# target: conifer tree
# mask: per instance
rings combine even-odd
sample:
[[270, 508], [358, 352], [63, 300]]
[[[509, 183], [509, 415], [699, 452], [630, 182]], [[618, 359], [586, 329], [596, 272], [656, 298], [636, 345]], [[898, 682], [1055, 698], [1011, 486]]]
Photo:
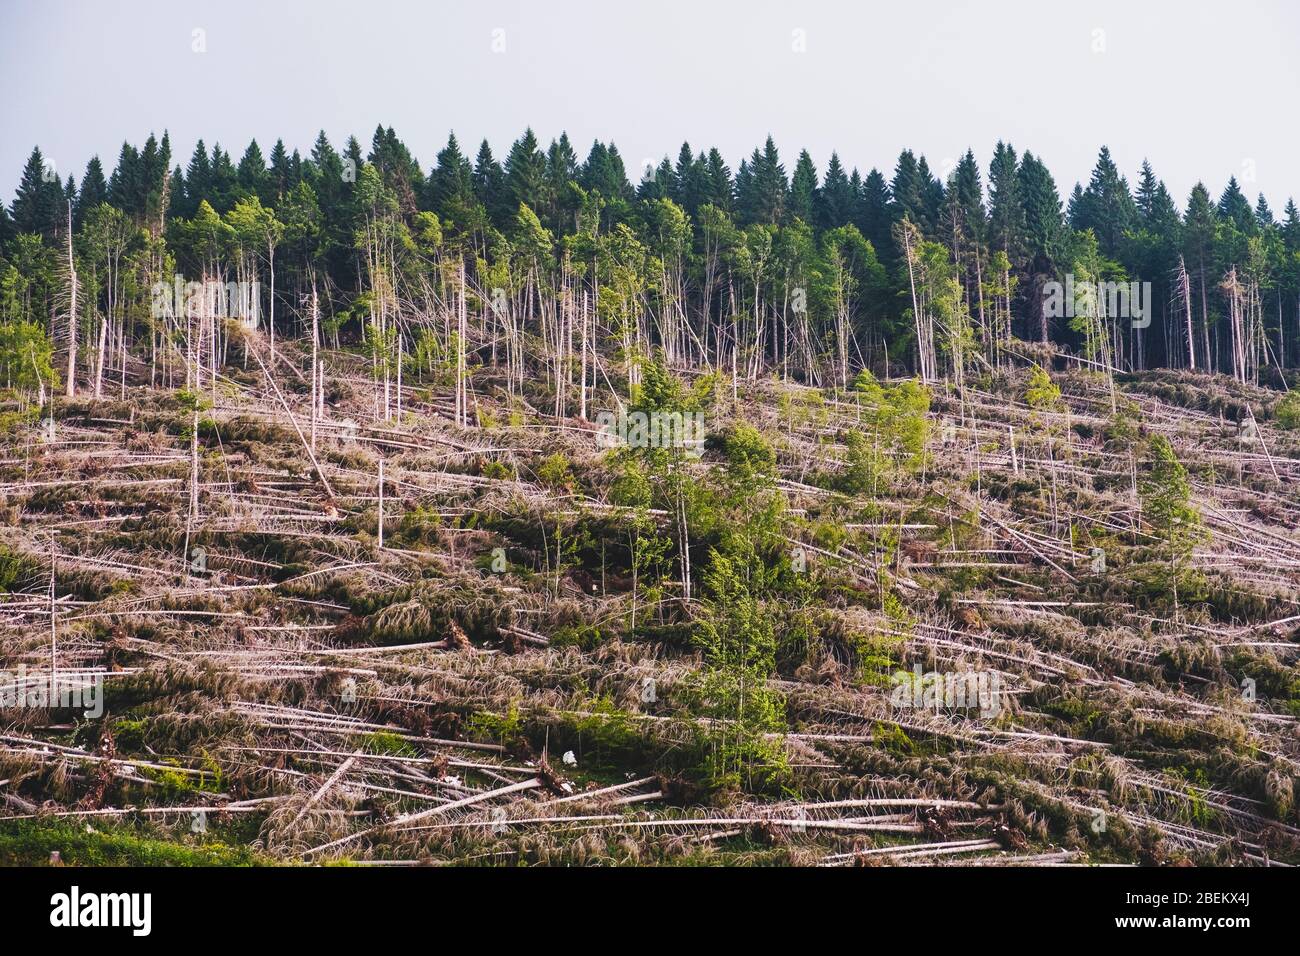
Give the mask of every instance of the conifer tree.
[[883, 262], [891, 266], [897, 259], [898, 252], [893, 243], [891, 233], [892, 222], [891, 213], [891, 199], [889, 188], [883, 175], [878, 169], [873, 168], [863, 180], [858, 208], [858, 214], [854, 221], [863, 235], [872, 245]]
[[22, 173], [13, 204], [12, 216], [15, 229], [19, 232], [39, 234], [52, 239], [59, 228], [62, 203], [62, 189], [60, 181], [53, 174], [39, 148], [33, 148]]
[[791, 181], [789, 203], [786, 211], [788, 215], [809, 224], [815, 223], [815, 209], [818, 205], [818, 181], [816, 168], [808, 152], [804, 149], [800, 154]]
[[542, 205], [544, 198], [546, 170], [546, 162], [533, 131], [529, 127], [513, 145], [504, 163], [505, 186], [514, 212], [518, 212], [518, 206], [525, 205], [534, 210]]
[[817, 223], [824, 232], [853, 222], [857, 203], [857, 197], [837, 154], [833, 152], [829, 161], [824, 182], [818, 195]]
[[1101, 254], [1117, 259], [1121, 253], [1124, 234], [1136, 224], [1137, 211], [1127, 182], [1119, 172], [1107, 147], [1102, 146], [1087, 189], [1072, 203], [1070, 225], [1077, 231], [1091, 229], [1097, 238]]
[[108, 188], [98, 156], [93, 156], [87, 164], [74, 210], [74, 227], [79, 231], [84, 223], [87, 212], [108, 201]]
[[989, 170], [989, 204], [990, 238], [992, 246], [1005, 254], [1015, 270], [1021, 268], [1026, 257], [1025, 213], [1018, 172], [1017, 153], [1011, 145], [998, 141]]

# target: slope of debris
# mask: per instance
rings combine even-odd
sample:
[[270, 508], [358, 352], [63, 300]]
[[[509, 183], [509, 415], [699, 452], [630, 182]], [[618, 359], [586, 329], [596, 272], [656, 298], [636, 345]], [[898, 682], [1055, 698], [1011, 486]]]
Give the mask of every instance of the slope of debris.
[[[1108, 383], [1078, 370], [1054, 374], [1061, 395], [1035, 393], [1024, 369], [933, 391], [921, 430], [882, 439], [872, 388], [836, 394], [773, 381], [739, 382], [680, 373], [707, 420], [707, 447], [629, 498], [627, 454], [604, 448], [593, 426], [476, 380], [471, 427], [458, 427], [445, 382], [413, 380], [403, 385], [400, 414], [380, 415], [364, 356], [333, 352], [325, 413], [313, 422], [292, 344], [282, 347], [281, 394], [260, 374], [230, 367], [199, 395], [130, 386], [123, 395], [57, 400], [48, 421], [6, 405], [0, 464], [0, 764], [0, 861], [69, 863], [734, 864], [1297, 863], [1297, 811], [1300, 603], [1300, 442], [1273, 422], [1276, 393], [1183, 373], [1146, 373]], [[1169, 557], [1142, 500], [1152, 436], [1165, 436], [1183, 465], [1201, 530], [1182, 568]], [[733, 523], [758, 520], [766, 589], [731, 592], [719, 553]], [[769, 641], [772, 670], [747, 685], [709, 661], [751, 633]], [[759, 434], [775, 467], [736, 471], [735, 435]], [[53, 668], [67, 701], [41, 702]], [[677, 548], [685, 529], [695, 576], [684, 575]]]

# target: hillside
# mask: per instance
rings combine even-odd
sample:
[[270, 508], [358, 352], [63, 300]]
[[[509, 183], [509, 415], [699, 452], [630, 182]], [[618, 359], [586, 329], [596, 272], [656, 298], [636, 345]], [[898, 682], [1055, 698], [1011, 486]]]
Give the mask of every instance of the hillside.
[[1105, 378], [1057, 363], [967, 374], [963, 390], [862, 376], [843, 390], [643, 364], [634, 387], [603, 365], [590, 410], [700, 414], [704, 447], [637, 447], [600, 436], [593, 421], [552, 415], [550, 383], [511, 383], [483, 368], [465, 394], [454, 370], [414, 368], [381, 399], [366, 353], [328, 349], [322, 406], [313, 411], [310, 344], [233, 330], [224, 365], [195, 391], [112, 383], [101, 397], [56, 398], [49, 420], [11, 400], [0, 408], [0, 670], [104, 685], [103, 715], [36, 707], [0, 707], [0, 862], [60, 862], [912, 864], [1300, 862], [1297, 639], [1300, 635], [1300, 440], [1279, 393], [1208, 374], [1159, 370]]

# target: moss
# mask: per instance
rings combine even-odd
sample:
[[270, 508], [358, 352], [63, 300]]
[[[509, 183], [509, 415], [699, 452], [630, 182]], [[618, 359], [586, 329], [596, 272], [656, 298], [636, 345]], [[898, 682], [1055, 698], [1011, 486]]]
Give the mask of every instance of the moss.
[[398, 733], [387, 731], [377, 731], [363, 736], [360, 741], [361, 748], [368, 752], [396, 756], [416, 756], [417, 752], [414, 746]]
[[120, 752], [127, 753], [137, 752], [143, 749], [145, 738], [148, 728], [148, 721], [144, 719], [120, 718], [112, 721], [112, 734], [117, 748]]
[[587, 624], [578, 624], [559, 627], [551, 636], [551, 645], [557, 647], [573, 646], [586, 650], [591, 650], [608, 640], [609, 635], [599, 627]]
[[140, 768], [140, 774], [163, 785], [168, 796], [173, 797], [204, 793], [222, 793], [225, 788], [225, 778], [220, 766], [205, 753], [201, 757], [202, 772], [198, 774], [181, 772], [182, 762], [176, 758], [162, 758], [162, 762], [179, 768], [175, 770], [167, 770], [151, 768]]
[[877, 722], [873, 730], [872, 737], [874, 743], [896, 757], [911, 756], [918, 751], [915, 743], [902, 728], [896, 725]]
[[[643, 721], [637, 721], [633, 715], [619, 707], [610, 697], [599, 697], [582, 706], [586, 714], [575, 716], [565, 729], [574, 736], [572, 745], [582, 753], [582, 764], [593, 770], [602, 770], [614, 773], [610, 780], [617, 782], [617, 772], [620, 768], [641, 763], [648, 756], [647, 740], [642, 731]], [[569, 742], [563, 730], [556, 738], [557, 743], [568, 746]]]
[[1044, 712], [1056, 715], [1070, 722], [1073, 727], [1085, 737], [1090, 737], [1097, 723], [1103, 716], [1102, 712], [1090, 703], [1079, 699], [1064, 698], [1048, 702], [1042, 705]]
[[13, 866], [49, 865], [52, 852], [58, 852], [61, 864], [77, 866], [240, 866], [265, 865], [273, 862], [242, 846], [235, 846], [216, 841], [190, 843], [148, 832], [144, 829], [118, 825], [106, 827], [96, 822], [89, 823], [64, 818], [56, 821], [42, 820], [0, 821], [0, 865]]
[[505, 743], [519, 740], [523, 730], [523, 719], [517, 706], [512, 704], [504, 714], [488, 712], [479, 712], [471, 715], [466, 725], [472, 739], [489, 739], [495, 742]]

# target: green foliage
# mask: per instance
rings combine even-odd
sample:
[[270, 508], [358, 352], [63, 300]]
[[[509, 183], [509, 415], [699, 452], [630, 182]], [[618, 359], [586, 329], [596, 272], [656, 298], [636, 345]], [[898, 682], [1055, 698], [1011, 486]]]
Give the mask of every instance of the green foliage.
[[207, 410], [212, 407], [211, 397], [205, 393], [200, 393], [190, 389], [180, 389], [174, 393], [174, 399], [177, 405], [183, 412], [190, 413]]
[[537, 478], [543, 484], [557, 491], [564, 492], [572, 492], [576, 484], [576, 479], [573, 474], [568, 457], [562, 452], [555, 452], [544, 460], [536, 469]]
[[236, 241], [249, 249], [256, 249], [259, 255], [267, 252], [268, 248], [272, 249], [281, 242], [284, 236], [284, 226], [276, 217], [274, 211], [263, 206], [258, 197], [252, 196], [238, 201], [225, 217]]
[[716, 541], [718, 551], [747, 564], [759, 589], [778, 574], [764, 563], [764, 556], [786, 550], [787, 537], [785, 523], [787, 508], [785, 497], [776, 487], [776, 457], [772, 446], [758, 430], [744, 423], [737, 423], [709, 437], [709, 444], [721, 453], [721, 464], [711, 472], [709, 486], [693, 486], [687, 502], [689, 523], [693, 537]]
[[924, 464], [925, 449], [933, 426], [928, 416], [931, 403], [930, 389], [915, 379], [907, 379], [886, 390], [885, 399], [877, 425], [901, 454], [904, 467], [916, 470]]
[[58, 851], [61, 864], [76, 866], [250, 866], [268, 862], [245, 846], [233, 846], [211, 840], [200, 843], [183, 842], [179, 839], [114, 825], [106, 826], [97, 822], [93, 827], [66, 820], [24, 820], [0, 823], [0, 865], [40, 866], [49, 864], [51, 853]]
[[891, 677], [901, 665], [897, 651], [907, 638], [890, 634], [869, 634], [856, 633], [849, 635], [848, 643], [853, 655], [854, 672], [857, 679], [864, 684], [885, 687], [890, 686]]
[[1028, 382], [1025, 393], [1025, 399], [1028, 405], [1036, 411], [1054, 411], [1059, 410], [1061, 403], [1061, 390], [1052, 380], [1049, 374], [1040, 366], [1034, 363], [1029, 370]]
[[851, 386], [853, 390], [861, 394], [871, 403], [878, 404], [883, 398], [882, 388], [876, 376], [868, 369], [863, 368], [856, 376]]
[[762, 680], [775, 672], [776, 641], [771, 618], [764, 610], [752, 591], [746, 568], [739, 562], [713, 551], [703, 580], [711, 601], [709, 615], [698, 624], [695, 640], [709, 666]]
[[733, 426], [720, 435], [718, 445], [723, 456], [728, 474], [736, 483], [748, 486], [758, 486], [773, 475], [775, 470], [775, 454], [770, 444], [756, 428], [742, 422]]
[[481, 470], [482, 476], [500, 480], [514, 480], [517, 476], [510, 466], [504, 462], [493, 459], [483, 463]]
[[144, 776], [162, 785], [170, 796], [191, 796], [198, 793], [222, 793], [225, 785], [225, 776], [220, 766], [205, 752], [200, 755], [203, 765], [203, 773], [196, 775], [184, 772], [180, 769], [183, 764], [176, 758], [165, 758], [161, 761], [178, 769], [143, 768], [141, 772]]
[[929, 388], [916, 379], [908, 379], [889, 386], [882, 386], [868, 370], [862, 370], [854, 381], [853, 387], [866, 403], [862, 413], [875, 435], [871, 452], [882, 462], [885, 455], [893, 456], [900, 471], [920, 471], [926, 463], [926, 449], [933, 426], [929, 418], [932, 396]]
[[1140, 407], [1127, 398], [1116, 402], [1116, 409], [1108, 422], [1104, 432], [1107, 443], [1113, 447], [1128, 449], [1134, 447], [1141, 436]]
[[781, 748], [765, 735], [777, 733], [785, 728], [783, 697], [766, 683], [776, 672], [777, 641], [772, 617], [752, 590], [746, 566], [715, 551], [711, 551], [709, 565], [704, 577], [708, 597], [707, 612], [697, 624], [693, 638], [705, 661], [706, 670], [693, 689], [698, 712], [721, 721], [709, 733], [714, 746], [712, 774], [715, 780], [766, 786], [786, 772]]
[[600, 695], [583, 703], [582, 708], [586, 713], [574, 719], [574, 728], [580, 736], [585, 757], [590, 757], [597, 761], [604, 759], [624, 759], [640, 757], [644, 742], [637, 722], [629, 712], [620, 708], [609, 695]]
[[557, 647], [564, 647], [571, 646], [580, 648], [584, 650], [592, 650], [607, 641], [608, 635], [599, 627], [592, 625], [580, 624], [561, 626], [551, 636], [551, 645]]
[[1191, 502], [1191, 488], [1186, 469], [1178, 459], [1168, 439], [1161, 435], [1155, 435], [1150, 439], [1148, 469], [1138, 483], [1143, 517], [1160, 541], [1160, 551], [1167, 567], [1166, 584], [1176, 592], [1181, 584], [1185, 589], [1189, 583], [1187, 566], [1195, 546], [1204, 536], [1200, 515]]
[[401, 735], [390, 731], [375, 731], [362, 736], [359, 742], [359, 746], [368, 753], [381, 754], [397, 756], [417, 756], [418, 754], [414, 746]]
[[443, 525], [442, 515], [433, 508], [420, 503], [403, 511], [397, 531], [397, 540], [406, 545], [431, 545], [437, 541], [439, 532]]
[[0, 322], [0, 386], [15, 388], [24, 392], [35, 393], [43, 390], [48, 396], [58, 387], [58, 377], [53, 368], [53, 346], [42, 327], [35, 322], [17, 321]]
[[0, 544], [0, 592], [10, 592], [30, 579], [38, 569], [35, 562], [11, 550]]
[[1200, 516], [1191, 504], [1191, 489], [1186, 469], [1180, 462], [1167, 438], [1157, 434], [1150, 439], [1148, 470], [1138, 485], [1144, 517], [1161, 537], [1180, 550], [1189, 550], [1200, 535]]
[[512, 704], [505, 713], [479, 712], [472, 715], [467, 722], [467, 729], [473, 739], [486, 739], [500, 743], [511, 744], [520, 739], [524, 728], [524, 721], [517, 705]]
[[854, 430], [847, 433], [845, 437], [846, 449], [846, 468], [836, 477], [836, 488], [846, 494], [853, 495], [875, 493], [887, 462], [875, 440], [859, 431]]
[[909, 757], [915, 755], [917, 751], [917, 746], [902, 728], [896, 725], [877, 722], [874, 727], [872, 737], [875, 744], [896, 757]]
[[651, 506], [653, 495], [653, 489], [647, 469], [643, 463], [633, 456], [619, 456], [615, 464], [615, 476], [610, 488], [610, 499], [612, 503], [630, 508], [645, 510]]
[[1292, 391], [1277, 403], [1274, 409], [1274, 415], [1280, 427], [1289, 430], [1300, 429], [1300, 392]]

